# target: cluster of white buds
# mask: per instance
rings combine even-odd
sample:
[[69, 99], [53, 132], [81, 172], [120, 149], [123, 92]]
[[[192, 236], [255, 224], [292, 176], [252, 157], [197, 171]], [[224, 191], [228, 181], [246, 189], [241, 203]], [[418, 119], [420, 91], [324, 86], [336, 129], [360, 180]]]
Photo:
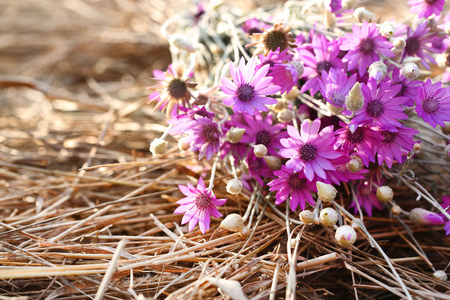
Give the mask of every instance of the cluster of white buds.
[[299, 218], [300, 216], [300, 221], [307, 225], [313, 224], [314, 220], [314, 213], [312, 211], [308, 210], [304, 210], [300, 213]]
[[387, 21], [383, 23], [380, 26], [379, 30], [381, 35], [389, 39], [390, 38], [392, 37], [395, 31], [395, 27], [394, 26], [391, 22]]
[[376, 194], [378, 200], [382, 203], [386, 203], [390, 202], [393, 198], [394, 194], [392, 188], [391, 188], [388, 186], [382, 186], [378, 188]]
[[237, 127], [231, 127], [226, 134], [227, 137], [231, 144], [232, 143], [239, 143], [241, 140], [245, 132], [245, 129]]
[[355, 230], [352, 226], [348, 225], [344, 225], [337, 228], [335, 235], [335, 238], [339, 245], [345, 247], [349, 247], [355, 243], [357, 236], [357, 234]]
[[235, 195], [241, 192], [243, 187], [243, 186], [242, 182], [238, 179], [236, 178], [230, 179], [227, 183], [226, 189], [228, 193]]
[[385, 77], [387, 73], [387, 66], [381, 61], [377, 61], [373, 63], [372, 63], [369, 68], [369, 76], [377, 80], [378, 83], [385, 78]]
[[262, 144], [258, 144], [254, 146], [253, 150], [256, 157], [261, 158], [265, 157], [268, 151], [266, 146]]
[[349, 92], [345, 100], [345, 104], [348, 110], [355, 112], [361, 109], [364, 105], [364, 98], [362, 93], [361, 86], [359, 82], [356, 82]]
[[337, 211], [333, 208], [330, 207], [322, 209], [319, 215], [319, 219], [321, 224], [325, 226], [333, 226], [337, 223], [338, 219], [339, 216]]
[[156, 156], [160, 156], [166, 153], [168, 142], [161, 138], [156, 138], [151, 142], [150, 146], [150, 150], [152, 154]]
[[334, 200], [337, 194], [337, 190], [335, 189], [333, 185], [324, 183], [317, 180], [316, 185], [318, 191], [318, 195], [319, 199], [323, 202], [330, 202]]
[[360, 7], [356, 9], [355, 8], [353, 15], [358, 21], [362, 23], [364, 21], [366, 21], [370, 23], [374, 20], [375, 20], [376, 16], [375, 14], [369, 11], [364, 7]]

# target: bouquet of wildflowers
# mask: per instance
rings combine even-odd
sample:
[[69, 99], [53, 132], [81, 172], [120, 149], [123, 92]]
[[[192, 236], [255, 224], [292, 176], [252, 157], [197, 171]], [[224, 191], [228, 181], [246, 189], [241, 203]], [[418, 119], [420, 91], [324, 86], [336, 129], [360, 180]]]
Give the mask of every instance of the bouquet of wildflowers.
[[[162, 32], [169, 40], [173, 62], [166, 70], [154, 70], [155, 85], [150, 86], [149, 105], [167, 115], [167, 131], [151, 143], [150, 150], [155, 156], [165, 155], [168, 147], [167, 135], [177, 138], [181, 156], [195, 153], [203, 175], [209, 174], [209, 179], [199, 176], [197, 184], [178, 185], [182, 196], [174, 213], [183, 215], [181, 222], [190, 231], [200, 229], [199, 234], [220, 229], [213, 223], [220, 222], [224, 229], [238, 232], [244, 237], [251, 235], [254, 227], [252, 218], [255, 208], [262, 206], [284, 220], [289, 242], [293, 242], [292, 226], [303, 231], [314, 226], [322, 226], [334, 231], [336, 247], [357, 251], [355, 241], [359, 238], [366, 240], [386, 261], [386, 271], [401, 287], [399, 294], [410, 299], [411, 294], [383, 249], [365, 226], [365, 219], [381, 214], [402, 225], [411, 234], [410, 226], [435, 226], [445, 234], [450, 234], [450, 216], [446, 209], [450, 206], [450, 179], [448, 171], [450, 116], [450, 89], [447, 85], [450, 77], [450, 15], [444, 14], [444, 0], [409, 0], [410, 14], [402, 20], [384, 20], [353, 0], [314, 1], [290, 1], [278, 6], [261, 8], [245, 12], [230, 8], [218, 1], [198, 5], [195, 12], [174, 16], [163, 25]], [[441, 173], [440, 178], [448, 185], [436, 186], [433, 190], [425, 188], [416, 172], [417, 164]], [[245, 214], [225, 214], [228, 200], [236, 201], [237, 194], [247, 197]], [[214, 192], [216, 173], [225, 174], [228, 198], [218, 199]], [[395, 193], [406, 188], [417, 198], [416, 207], [402, 207], [402, 198]], [[445, 272], [429, 266], [437, 279], [446, 280]], [[287, 247], [290, 262], [296, 251]], [[418, 245], [419, 255], [425, 255]]]

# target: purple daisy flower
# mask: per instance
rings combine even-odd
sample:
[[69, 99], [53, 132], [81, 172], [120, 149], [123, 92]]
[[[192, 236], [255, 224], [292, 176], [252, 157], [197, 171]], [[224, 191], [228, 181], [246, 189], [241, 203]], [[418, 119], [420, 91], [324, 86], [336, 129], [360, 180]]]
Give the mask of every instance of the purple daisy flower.
[[186, 128], [189, 132], [189, 135], [184, 140], [191, 145], [191, 151], [193, 152], [199, 150], [199, 160], [201, 160], [205, 155], [207, 160], [211, 159], [214, 153], [217, 153], [221, 144], [223, 134], [220, 128], [217, 123], [213, 121], [208, 117], [196, 116], [194, 121], [185, 123]]
[[263, 178], [273, 178], [273, 172], [269, 167], [266, 162], [263, 158], [259, 158], [251, 151], [252, 152], [248, 152], [246, 160], [248, 166], [249, 174], [250, 175], [262, 186], [264, 185]]
[[410, 152], [414, 146], [413, 136], [420, 132], [416, 130], [408, 127], [399, 127], [382, 131], [380, 132], [384, 139], [381, 141], [382, 147], [378, 151], [377, 157], [380, 167], [384, 161], [387, 165], [391, 169], [393, 162], [394, 157], [397, 162], [401, 163], [403, 162], [402, 155], [402, 151]]
[[418, 94], [416, 98], [416, 108], [417, 115], [434, 127], [438, 124], [445, 127], [444, 121], [450, 121], [450, 88], [442, 88], [441, 82], [436, 82], [434, 85], [429, 78], [418, 90]]
[[366, 166], [369, 166], [369, 162], [375, 162], [375, 155], [378, 149], [382, 146], [381, 141], [383, 136], [376, 130], [374, 130], [372, 126], [367, 125], [359, 126], [355, 124], [347, 124], [340, 122], [342, 128], [336, 131], [337, 139], [335, 146], [337, 148], [341, 148], [346, 151], [350, 151], [351, 152], [356, 151], [356, 152]]
[[213, 118], [215, 114], [207, 111], [205, 107], [200, 107], [194, 106], [192, 109], [184, 107], [180, 107], [179, 110], [183, 112], [183, 113], [177, 115], [167, 121], [167, 123], [174, 125], [169, 132], [172, 134], [178, 134], [185, 133], [189, 127], [186, 123], [195, 121], [195, 116], [200, 116], [204, 117]]
[[282, 148], [280, 141], [280, 139], [288, 137], [287, 131], [282, 131], [286, 126], [285, 124], [281, 123], [273, 125], [273, 118], [271, 114], [269, 114], [264, 118], [260, 113], [256, 113], [254, 117], [244, 114], [243, 115], [243, 123], [235, 122], [234, 125], [236, 127], [244, 128], [245, 132], [241, 139], [241, 143], [253, 143], [254, 145], [263, 144], [267, 149], [269, 154], [274, 156], [278, 156], [278, 150]]
[[402, 105], [409, 100], [407, 97], [395, 97], [401, 89], [401, 85], [390, 86], [390, 82], [384, 82], [378, 90], [376, 80], [373, 78], [369, 78], [367, 85], [362, 84], [362, 91], [364, 98], [364, 105], [362, 109], [356, 112], [356, 115], [351, 122], [355, 124], [368, 123], [384, 128], [400, 127], [403, 125], [396, 119], [408, 119], [407, 115], [403, 113], [404, 109]]
[[[373, 211], [373, 207], [378, 208], [376, 209], [382, 210], [383, 206], [381, 202], [377, 199], [376, 193], [377, 189], [373, 186], [371, 187], [368, 181], [365, 181], [360, 184], [359, 185], [356, 193], [356, 197], [361, 208], [365, 208], [364, 209], [371, 218]], [[354, 201], [350, 204], [350, 208], [354, 208], [355, 215], [358, 211], [358, 207]]]
[[311, 192], [317, 192], [315, 181], [311, 181], [307, 180], [302, 172], [296, 172], [283, 166], [281, 170], [273, 171], [277, 178], [267, 184], [270, 186], [270, 191], [277, 191], [275, 204], [278, 205], [282, 203], [289, 198], [289, 204], [292, 211], [295, 211], [300, 204], [301, 211], [305, 209], [306, 200], [311, 206], [315, 205]]
[[176, 202], [181, 205], [174, 212], [174, 214], [185, 214], [182, 219], [181, 224], [185, 224], [189, 221], [189, 231], [192, 231], [198, 222], [200, 229], [203, 234], [210, 228], [210, 217], [211, 215], [217, 218], [224, 216], [217, 210], [216, 206], [221, 206], [226, 203], [227, 199], [217, 199], [211, 190], [205, 188], [204, 179], [200, 177], [196, 188], [192, 184], [188, 183], [187, 187], [179, 184], [179, 189], [186, 197]]
[[324, 181], [324, 183], [340, 185], [341, 182], [347, 182], [351, 180], [364, 179], [364, 174], [369, 172], [369, 170], [364, 168], [357, 172], [352, 172], [347, 169], [346, 164], [351, 158], [347, 156], [343, 156], [337, 159], [331, 160], [332, 164], [335, 166], [336, 170], [334, 171], [326, 171], [327, 175], [327, 180]]
[[309, 90], [313, 96], [319, 89], [319, 82], [322, 75], [323, 71], [327, 73], [329, 72], [331, 68], [338, 69], [343, 69], [343, 64], [340, 58], [338, 58], [339, 52], [339, 46], [328, 41], [324, 35], [314, 35], [312, 38], [311, 51], [303, 47], [297, 51], [299, 60], [303, 61], [305, 66], [304, 70], [303, 77], [308, 78], [306, 82], [301, 89], [301, 93]]
[[251, 115], [255, 115], [255, 109], [261, 111], [268, 111], [267, 105], [277, 104], [277, 100], [266, 96], [267, 95], [271, 95], [279, 91], [280, 87], [275, 85], [271, 85], [273, 78], [266, 76], [271, 65], [265, 65], [256, 71], [255, 67], [255, 59], [251, 58], [249, 62], [245, 64], [244, 58], [241, 58], [238, 69], [235, 69], [234, 63], [230, 63], [230, 73], [234, 81], [232, 81], [226, 77], [221, 78], [222, 84], [221, 88], [223, 92], [230, 96], [223, 98], [223, 103], [230, 106], [237, 112], [245, 112]]
[[406, 3], [410, 5], [411, 5], [410, 12], [413, 13], [418, 13], [418, 17], [421, 18], [427, 18], [433, 14], [433, 13], [437, 16], [439, 16], [442, 10], [445, 3], [445, 0], [410, 0]]
[[335, 13], [341, 10], [342, 8], [342, 0], [327, 0], [324, 2], [325, 8], [331, 9], [329, 10], [333, 13]]
[[422, 58], [421, 63], [425, 68], [430, 69], [429, 63], [437, 64], [435, 60], [428, 52], [435, 53], [440, 53], [441, 51], [433, 46], [433, 42], [434, 43], [438, 42], [441, 38], [437, 36], [437, 32], [435, 31], [431, 32], [427, 22], [423, 22], [418, 25], [414, 32], [409, 26], [407, 29], [406, 45], [402, 53], [402, 59], [403, 59], [409, 56], [416, 56]]
[[356, 74], [354, 74], [349, 78], [345, 72], [341, 70], [332, 69], [329, 70], [329, 74], [322, 70], [322, 77], [319, 81], [319, 89], [324, 99], [334, 106], [343, 108], [345, 105], [345, 100], [349, 92], [356, 82]]
[[[401, 85], [401, 89], [400, 90], [396, 96], [404, 96], [408, 98], [408, 101], [403, 104], [408, 107], [413, 107], [414, 105], [414, 100], [417, 94], [417, 90], [419, 86], [420, 86], [424, 83], [420, 81], [413, 81], [404, 77], [400, 72], [399, 68], [395, 68], [392, 72], [391, 79], [391, 85]], [[388, 78], [387, 77], [386, 81], [390, 79]]]
[[335, 168], [329, 159], [335, 159], [343, 155], [341, 152], [333, 149], [335, 141], [333, 126], [329, 126], [320, 131], [321, 121], [318, 117], [310, 124], [308, 120], [302, 122], [300, 134], [295, 127], [288, 125], [287, 130], [290, 137], [279, 140], [284, 147], [278, 152], [281, 156], [289, 159], [286, 163], [287, 168], [292, 169], [296, 172], [303, 172], [308, 180], [312, 181], [315, 174], [322, 179], [326, 179], [326, 175], [325, 170], [335, 170]]
[[348, 70], [352, 70], [359, 65], [359, 75], [363, 76], [369, 66], [374, 62], [380, 60], [379, 55], [383, 55], [387, 57], [393, 57], [396, 55], [390, 50], [394, 45], [388, 41], [385, 37], [380, 35], [375, 23], [370, 23], [364, 22], [361, 27], [353, 24], [353, 34], [349, 34], [345, 35], [340, 46], [340, 50], [349, 51], [343, 58], [343, 62], [348, 62]]
[[292, 55], [287, 53], [287, 50], [280, 52], [278, 48], [276, 51], [274, 51], [270, 50], [267, 56], [262, 55], [258, 55], [261, 62], [261, 64], [257, 65], [256, 68], [259, 69], [263, 66], [269, 64], [270, 68], [267, 74], [271, 74], [274, 68], [279, 67], [279, 65], [287, 62], [292, 60]]
[[276, 85], [280, 86], [281, 90], [280, 89], [281, 94], [285, 93], [290, 91], [297, 82], [299, 76], [298, 71], [293, 64], [289, 63], [292, 61], [292, 55], [287, 53], [287, 49], [281, 52], [280, 53], [278, 48], [275, 52], [270, 50], [268, 56], [260, 55], [259, 54], [259, 58], [262, 63], [256, 67], [258, 69], [265, 65], [269, 64], [270, 68], [267, 74], [273, 77], [272, 83]]

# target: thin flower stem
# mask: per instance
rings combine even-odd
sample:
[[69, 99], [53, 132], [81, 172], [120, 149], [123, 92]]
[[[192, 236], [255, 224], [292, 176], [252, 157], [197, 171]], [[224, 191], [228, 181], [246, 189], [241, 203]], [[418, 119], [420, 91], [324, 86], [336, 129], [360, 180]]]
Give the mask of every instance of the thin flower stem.
[[212, 190], [214, 186], [215, 175], [218, 161], [219, 161], [219, 156], [217, 156], [214, 162], [212, 167], [210, 180], [208, 188], [208, 190]]
[[235, 159], [233, 155], [230, 155], [229, 158], [230, 162], [233, 175], [235, 179], [238, 179], [236, 167], [235, 169]]
[[[252, 58], [247, 54], [247, 52], [242, 46], [236, 31], [235, 25], [233, 24], [232, 19], [230, 15], [225, 16], [226, 21], [227, 20], [229, 27], [231, 30], [231, 32], [233, 40], [233, 45], [236, 45], [240, 51], [247, 61], [248, 61]], [[238, 61], [238, 55], [236, 56], [235, 54], [236, 61]]]
[[256, 192], [254, 192], [251, 197], [246, 211], [243, 218], [244, 222], [248, 219], [256, 198]]
[[173, 125], [174, 124], [170, 124], [166, 129], [161, 137], [161, 139], [165, 140], [165, 139], [167, 136], [170, 130], [172, 129]]

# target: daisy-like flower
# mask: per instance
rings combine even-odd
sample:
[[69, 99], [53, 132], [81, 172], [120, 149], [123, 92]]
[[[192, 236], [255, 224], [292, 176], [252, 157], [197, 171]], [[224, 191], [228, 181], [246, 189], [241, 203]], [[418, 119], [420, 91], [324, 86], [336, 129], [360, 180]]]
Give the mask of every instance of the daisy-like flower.
[[192, 231], [198, 222], [200, 229], [203, 234], [210, 228], [210, 217], [211, 215], [217, 218], [224, 216], [217, 210], [216, 206], [221, 206], [226, 203], [227, 199], [217, 199], [211, 190], [206, 189], [203, 178], [201, 176], [196, 187], [189, 183], [187, 186], [179, 185], [179, 189], [186, 197], [176, 202], [181, 205], [173, 212], [176, 214], [180, 214], [184, 213], [181, 223], [183, 225], [189, 222], [189, 231]]
[[[410, 107], [414, 106], [414, 100], [417, 94], [417, 90], [419, 86], [420, 86], [424, 83], [420, 81], [414, 81], [406, 78], [401, 74], [399, 69], [398, 68], [394, 68], [392, 72], [391, 79], [391, 85], [401, 85], [401, 89], [400, 90], [396, 96], [403, 96], [408, 97], [408, 101], [404, 103], [405, 106]], [[390, 78], [386, 78], [387, 81]]]
[[223, 134], [217, 123], [213, 121], [208, 117], [195, 116], [195, 121], [185, 123], [186, 128], [189, 132], [189, 135], [185, 138], [185, 142], [190, 143], [192, 152], [199, 150], [199, 160], [201, 160], [205, 155], [207, 160], [211, 159], [214, 153], [218, 153], [221, 143]]
[[281, 51], [281, 52], [278, 50], [274, 51], [269, 51], [268, 55], [264, 56], [265, 55], [259, 55], [259, 58], [261, 62], [256, 68], [258, 69], [265, 65], [270, 64], [270, 68], [267, 74], [271, 74], [272, 71], [277, 68], [284, 68], [280, 65], [287, 62], [288, 62], [292, 60], [292, 55], [287, 53], [287, 50]]
[[430, 69], [429, 63], [437, 64], [435, 60], [429, 53], [438, 53], [442, 51], [435, 47], [431, 44], [438, 42], [440, 39], [435, 31], [431, 32], [427, 22], [423, 22], [418, 25], [414, 32], [409, 26], [407, 29], [406, 45], [402, 53], [402, 59], [409, 56], [416, 56], [422, 58], [421, 63], [425, 68]]
[[172, 124], [174, 126], [170, 129], [169, 133], [174, 134], [179, 134], [186, 133], [186, 129], [190, 129], [188, 128], [187, 123], [193, 122], [196, 116], [206, 117], [213, 118], [215, 114], [207, 111], [205, 107], [200, 108], [194, 105], [193, 108], [180, 107], [180, 109], [183, 113], [177, 115], [168, 120], [167, 123]]
[[296, 172], [283, 166], [281, 170], [274, 171], [274, 173], [277, 178], [267, 184], [269, 185], [271, 191], [277, 191], [275, 204], [278, 205], [289, 199], [289, 204], [292, 211], [295, 211], [300, 204], [300, 209], [304, 211], [306, 202], [313, 206], [316, 204], [310, 192], [317, 192], [315, 181], [311, 181], [307, 180], [302, 172]]
[[380, 60], [379, 55], [383, 55], [387, 57], [393, 57], [396, 55], [390, 50], [393, 46], [393, 44], [387, 40], [384, 36], [380, 35], [375, 23], [370, 23], [364, 22], [361, 27], [353, 24], [353, 34], [348, 34], [344, 37], [340, 46], [340, 50], [349, 51], [343, 58], [343, 62], [348, 62], [348, 70], [352, 70], [358, 66], [359, 66], [359, 75], [363, 76], [369, 66], [374, 62]]
[[[373, 212], [373, 207], [378, 208], [376, 209], [382, 210], [383, 206], [381, 202], [377, 199], [376, 192], [377, 190], [375, 186], [371, 186], [371, 184], [367, 181], [363, 181], [358, 187], [356, 193], [356, 197], [360, 207], [366, 211], [367, 215], [371, 217]], [[358, 211], [358, 207], [355, 201], [350, 204], [350, 208], [354, 208], [355, 215]]]
[[226, 77], [222, 77], [222, 84], [221, 88], [223, 92], [229, 96], [223, 99], [224, 104], [232, 106], [235, 112], [245, 112], [251, 115], [255, 115], [255, 109], [261, 111], [268, 111], [267, 105], [271, 105], [277, 103], [276, 99], [265, 96], [267, 95], [271, 95], [279, 91], [280, 87], [275, 85], [271, 85], [273, 77], [267, 76], [270, 66], [271, 65], [265, 65], [256, 71], [255, 67], [255, 59], [251, 58], [249, 62], [245, 65], [244, 58], [241, 58], [239, 64], [239, 68], [235, 69], [234, 64], [230, 62], [230, 73], [234, 81], [232, 81]]
[[413, 148], [415, 143], [412, 136], [420, 132], [416, 130], [408, 127], [400, 127], [381, 131], [382, 137], [383, 135], [383, 140], [381, 141], [382, 147], [378, 151], [377, 157], [380, 167], [384, 161], [387, 165], [391, 169], [393, 162], [394, 157], [397, 162], [401, 163], [403, 162], [402, 155], [402, 151], [410, 152]]
[[418, 92], [416, 99], [416, 108], [417, 115], [434, 127], [438, 124], [445, 127], [444, 121], [450, 121], [450, 88], [443, 88], [440, 81], [432, 84], [429, 78], [423, 85], [419, 87]]
[[249, 173], [262, 187], [264, 184], [263, 178], [273, 178], [273, 172], [269, 167], [266, 162], [263, 158], [259, 158], [252, 152], [254, 151], [251, 151], [247, 153], [246, 163], [247, 162]]
[[304, 62], [305, 68], [303, 75], [307, 80], [305, 84], [301, 87], [301, 92], [304, 92], [310, 89], [313, 96], [319, 89], [319, 82], [323, 72], [328, 73], [332, 69], [343, 69], [343, 64], [340, 58], [338, 58], [339, 52], [339, 46], [328, 41], [324, 35], [314, 35], [312, 38], [311, 51], [303, 47], [298, 50], [298, 59]]
[[367, 85], [362, 84], [362, 91], [364, 98], [364, 105], [362, 109], [356, 112], [356, 116], [352, 119], [352, 123], [360, 124], [361, 123], [369, 123], [384, 128], [401, 127], [402, 125], [397, 119], [408, 119], [407, 115], [403, 113], [404, 109], [402, 105], [409, 100], [407, 97], [395, 97], [401, 89], [400, 85], [391, 86], [390, 82], [386, 82], [381, 85], [379, 89], [377, 87], [377, 81], [373, 78], [369, 78]]
[[291, 50], [296, 47], [295, 39], [290, 31], [290, 26], [284, 27], [283, 23], [279, 23], [268, 29], [263, 29], [263, 33], [254, 33], [251, 37], [257, 41], [246, 45], [247, 48], [254, 45], [258, 45], [258, 47], [254, 54], [257, 55], [264, 51], [264, 55], [269, 54], [269, 51], [276, 51], [277, 49], [281, 52], [287, 49]]
[[354, 74], [350, 77], [347, 76], [346, 72], [342, 71], [343, 70], [330, 69], [329, 74], [322, 70], [322, 77], [319, 81], [319, 89], [323, 97], [327, 101], [332, 105], [336, 107], [343, 108], [345, 107], [345, 100], [349, 92], [356, 82], [356, 74]]
[[340, 151], [332, 149], [335, 141], [333, 126], [329, 126], [320, 131], [321, 121], [318, 117], [310, 124], [308, 120], [302, 122], [300, 133], [292, 126], [288, 125], [287, 130], [290, 137], [279, 140], [284, 147], [278, 152], [281, 156], [289, 159], [286, 163], [287, 168], [292, 169], [296, 172], [303, 172], [308, 180], [312, 181], [315, 174], [322, 179], [326, 179], [326, 174], [325, 170], [335, 170], [335, 168], [329, 159], [335, 159], [343, 155]]
[[278, 150], [282, 148], [280, 141], [280, 139], [288, 137], [287, 131], [282, 131], [286, 125], [281, 123], [273, 125], [273, 118], [271, 114], [269, 114], [264, 118], [260, 113], [256, 113], [253, 117], [246, 114], [243, 115], [243, 122], [235, 122], [234, 125], [236, 127], [244, 128], [245, 132], [241, 139], [241, 143], [252, 143], [255, 145], [261, 144], [266, 146], [269, 155], [278, 156]]
[[413, 13], [418, 13], [418, 17], [421, 18], [427, 18], [433, 14], [433, 13], [437, 16], [439, 16], [442, 10], [445, 3], [445, 0], [410, 0], [406, 3], [410, 5], [411, 5], [410, 12]]
[[165, 73], [159, 70], [154, 71], [155, 80], [159, 80], [159, 84], [147, 88], [156, 91], [149, 95], [149, 102], [157, 101], [153, 109], [153, 112], [162, 107], [162, 111], [166, 110], [167, 117], [171, 114], [174, 109], [180, 105], [190, 107], [189, 101], [192, 96], [190, 89], [195, 87], [198, 84], [191, 82], [190, 74], [187, 75], [182, 64], [175, 66], [170, 66]]

